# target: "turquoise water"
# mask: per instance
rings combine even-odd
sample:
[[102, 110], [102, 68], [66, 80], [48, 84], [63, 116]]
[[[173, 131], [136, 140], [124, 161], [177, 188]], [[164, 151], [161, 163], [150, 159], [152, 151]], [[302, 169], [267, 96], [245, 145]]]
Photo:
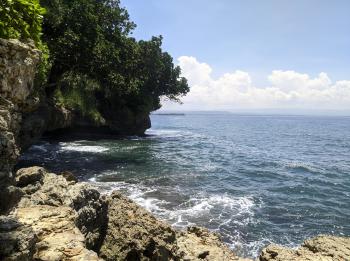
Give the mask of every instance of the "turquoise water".
[[152, 115], [152, 129], [147, 132], [150, 136], [143, 138], [132, 137], [122, 140], [104, 140], [94, 141], [78, 140], [62, 142], [43, 141], [31, 147], [22, 157], [20, 166], [36, 164], [43, 165], [52, 171], [69, 170], [75, 173], [80, 179], [95, 183], [104, 192], [109, 192], [114, 189], [120, 189], [137, 202], [174, 226], [180, 228], [195, 224], [220, 232], [226, 242], [241, 255], [253, 257], [257, 255], [260, 249], [271, 242], [294, 247], [308, 237], [322, 233], [350, 236], [350, 118], [346, 117], [259, 116], [244, 116], [222, 113], [212, 114], [188, 114], [184, 116]]

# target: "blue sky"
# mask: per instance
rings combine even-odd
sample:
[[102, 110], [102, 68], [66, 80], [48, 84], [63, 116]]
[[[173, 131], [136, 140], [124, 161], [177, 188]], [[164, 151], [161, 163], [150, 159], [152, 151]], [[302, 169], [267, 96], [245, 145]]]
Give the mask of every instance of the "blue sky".
[[[164, 35], [164, 48], [176, 59], [180, 57], [193, 57], [199, 65], [204, 63], [211, 68], [210, 76], [213, 81], [217, 80], [225, 74], [240, 71], [246, 72], [256, 88], [264, 88], [272, 86], [270, 77], [275, 70], [283, 72], [291, 71], [301, 74], [306, 74], [311, 79], [318, 79], [321, 72], [326, 73], [330, 80], [329, 86], [335, 86], [337, 81], [350, 80], [350, 0], [243, 0], [139, 0], [122, 0], [121, 4], [128, 9], [131, 19], [138, 25], [133, 35], [138, 39], [148, 39], [153, 35]], [[190, 80], [191, 85], [198, 85], [198, 79]], [[337, 108], [330, 106], [331, 109], [348, 109], [343, 107]]]

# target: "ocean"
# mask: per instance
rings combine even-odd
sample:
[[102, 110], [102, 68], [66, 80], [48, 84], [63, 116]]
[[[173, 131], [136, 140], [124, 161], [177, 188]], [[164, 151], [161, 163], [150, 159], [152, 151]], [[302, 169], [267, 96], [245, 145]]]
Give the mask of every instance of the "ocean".
[[270, 243], [275, 243], [295, 247], [309, 237], [320, 234], [329, 234], [350, 236], [350, 117], [293, 116], [259, 115], [239, 115], [227, 113], [185, 113], [185, 115], [152, 115], [152, 128], [148, 130], [145, 137], [129, 137], [124, 139], [80, 140], [57, 141], [44, 139], [30, 148], [22, 155], [18, 166], [41, 165], [54, 172], [67, 170], [73, 172], [80, 180], [94, 183], [104, 194], [119, 189], [161, 219], [166, 221], [178, 229], [193, 225], [203, 226], [222, 235], [224, 241], [241, 256], [256, 257], [261, 249]]

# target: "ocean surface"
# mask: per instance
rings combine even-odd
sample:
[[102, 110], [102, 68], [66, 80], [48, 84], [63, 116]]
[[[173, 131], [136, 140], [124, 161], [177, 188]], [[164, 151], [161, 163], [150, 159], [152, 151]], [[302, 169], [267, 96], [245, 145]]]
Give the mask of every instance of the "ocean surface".
[[123, 191], [132, 199], [175, 227], [182, 228], [191, 225], [203, 226], [220, 233], [225, 241], [240, 255], [254, 258], [263, 247], [272, 242], [288, 246], [295, 247], [306, 238], [319, 234], [350, 235], [350, 117], [276, 116], [248, 116], [225, 113], [189, 113], [185, 115], [152, 115], [152, 129], [147, 131], [148, 136], [143, 138], [133, 137], [121, 140], [94, 140], [53, 141], [43, 140], [33, 146], [22, 156], [19, 166], [42, 165], [52, 171], [70, 170], [82, 180], [96, 184], [102, 192], [109, 192], [116, 189]]

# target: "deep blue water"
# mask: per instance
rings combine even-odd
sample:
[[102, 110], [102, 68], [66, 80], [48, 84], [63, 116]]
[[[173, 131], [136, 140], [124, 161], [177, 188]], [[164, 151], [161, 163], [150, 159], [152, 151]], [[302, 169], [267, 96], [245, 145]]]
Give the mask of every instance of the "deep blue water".
[[221, 233], [225, 241], [240, 254], [246, 256], [256, 256], [260, 249], [271, 242], [294, 247], [308, 237], [322, 233], [350, 236], [350, 117], [262, 116], [241, 116], [232, 114], [218, 113], [216, 114], [187, 114], [183, 116], [152, 115], [152, 129], [147, 132], [150, 136], [145, 138], [132, 137], [128, 139], [116, 140], [53, 142], [43, 141], [31, 147], [22, 157], [20, 165], [42, 164], [52, 171], [71, 170], [82, 179], [95, 183], [104, 192], [119, 189], [161, 218], [179, 228], [194, 224], [202, 226]]

